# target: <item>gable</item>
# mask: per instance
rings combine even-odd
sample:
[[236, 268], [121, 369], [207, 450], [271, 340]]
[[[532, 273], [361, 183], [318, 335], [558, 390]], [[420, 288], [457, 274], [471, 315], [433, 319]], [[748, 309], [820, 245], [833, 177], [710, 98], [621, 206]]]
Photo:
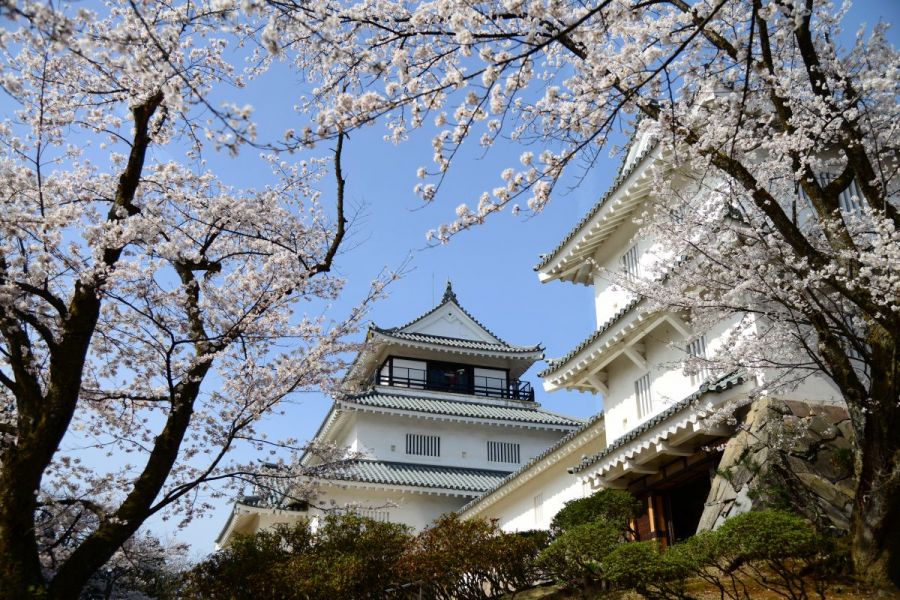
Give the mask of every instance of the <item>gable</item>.
[[491, 334], [471, 318], [454, 302], [446, 302], [429, 314], [399, 330], [406, 333], [414, 333], [494, 343], [504, 343]]

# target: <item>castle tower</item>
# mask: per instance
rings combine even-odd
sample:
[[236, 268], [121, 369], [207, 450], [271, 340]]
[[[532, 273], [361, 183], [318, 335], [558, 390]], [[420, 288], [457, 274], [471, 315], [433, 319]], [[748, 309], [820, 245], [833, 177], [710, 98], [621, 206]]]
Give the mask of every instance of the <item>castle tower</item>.
[[[224, 546], [231, 534], [251, 532], [271, 524], [303, 516], [313, 520], [328, 511], [350, 510], [375, 519], [404, 523], [417, 530], [493, 488], [522, 465], [581, 425], [580, 421], [540, 409], [530, 384], [519, 379], [543, 354], [541, 346], [515, 346], [498, 337], [461, 306], [449, 282], [439, 305], [402, 326], [389, 328], [369, 326], [365, 346], [350, 367], [341, 390], [315, 436], [316, 443], [332, 443], [362, 456], [320, 481], [318, 495], [306, 505], [287, 507], [256, 499], [236, 503], [235, 512], [218, 540]], [[316, 457], [307, 454], [304, 465], [316, 467]]]

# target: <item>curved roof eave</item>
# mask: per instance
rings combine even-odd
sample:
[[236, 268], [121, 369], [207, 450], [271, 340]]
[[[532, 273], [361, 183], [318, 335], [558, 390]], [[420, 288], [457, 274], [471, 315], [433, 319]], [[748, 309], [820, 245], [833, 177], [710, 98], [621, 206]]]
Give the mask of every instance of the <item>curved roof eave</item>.
[[655, 154], [660, 147], [658, 143], [649, 145], [640, 155], [618, 174], [610, 187], [583, 218], [577, 223], [554, 249], [541, 255], [539, 263], [533, 267], [534, 271], [548, 274], [542, 281], [548, 281], [554, 278], [553, 270], [565, 259], [564, 252], [572, 244], [585, 237], [584, 231], [595, 219], [614, 196], [623, 189], [632, 176], [651, 162], [651, 156]]

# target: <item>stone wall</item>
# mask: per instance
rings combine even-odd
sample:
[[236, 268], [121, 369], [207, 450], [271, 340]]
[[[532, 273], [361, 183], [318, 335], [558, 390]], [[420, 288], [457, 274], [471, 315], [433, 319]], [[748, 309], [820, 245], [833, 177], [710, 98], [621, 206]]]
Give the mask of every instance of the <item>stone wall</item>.
[[757, 508], [785, 508], [800, 512], [815, 522], [823, 529], [847, 530], [856, 482], [853, 475], [853, 432], [847, 411], [842, 407], [830, 405], [809, 405], [802, 402], [760, 399], [736, 414], [738, 425], [737, 433], [727, 442], [698, 527], [698, 531], [717, 528], [726, 518]]

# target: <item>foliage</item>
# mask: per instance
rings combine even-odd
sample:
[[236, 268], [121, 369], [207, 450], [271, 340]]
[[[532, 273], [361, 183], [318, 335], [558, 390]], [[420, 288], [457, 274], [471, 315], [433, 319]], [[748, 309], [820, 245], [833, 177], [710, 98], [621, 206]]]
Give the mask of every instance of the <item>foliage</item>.
[[601, 569], [601, 561], [623, 541], [622, 531], [618, 526], [602, 520], [593, 521], [571, 527], [556, 537], [548, 547], [540, 553], [537, 563], [544, 574], [571, 587], [587, 585], [593, 580], [600, 580], [604, 575]]
[[540, 548], [540, 536], [504, 533], [485, 520], [461, 520], [455, 515], [444, 516], [418, 535], [412, 537], [405, 526], [379, 522], [351, 515], [330, 515], [313, 534], [307, 523], [302, 522], [292, 528], [280, 527], [251, 536], [238, 536], [229, 548], [213, 555], [197, 566], [187, 575], [182, 591], [184, 596], [195, 598], [246, 600], [286, 599], [321, 599], [420, 598], [479, 600], [495, 597], [526, 587], [536, 579], [534, 562]]
[[569, 501], [564, 506], [553, 518], [550, 525], [550, 533], [555, 536], [577, 526], [591, 523], [598, 520], [602, 520], [624, 532], [630, 529], [630, 521], [638, 515], [641, 509], [640, 503], [635, 497], [625, 490], [603, 489], [587, 497]]
[[744, 513], [728, 520], [715, 532], [719, 540], [720, 558], [740, 568], [743, 573], [761, 585], [793, 600], [808, 598], [807, 579], [820, 579], [825, 575], [822, 571], [827, 559], [833, 554], [833, 547], [815, 529], [809, 522], [794, 514], [775, 510]]
[[[616, 151], [616, 133], [622, 129], [636, 130], [629, 154], [646, 154], [647, 199], [634, 217], [648, 249], [644, 276], [632, 278], [598, 264], [584, 270], [645, 297], [648, 307], [685, 313], [698, 333], [727, 322], [726, 342], [703, 358], [685, 352], [684, 369], [724, 374], [740, 368], [758, 377], [770, 394], [823, 375], [836, 384], [848, 404], [858, 443], [859, 501], [853, 505], [853, 550], [857, 569], [876, 578], [900, 577], [900, 440], [891, 424], [900, 421], [900, 282], [893, 267], [900, 262], [900, 211], [898, 207], [900, 136], [897, 51], [887, 40], [885, 24], [859, 29], [853, 43], [842, 45], [842, 22], [849, 8], [825, 1], [709, 0], [566, 2], [473, 2], [466, 0], [404, 4], [318, 0], [313, 8], [298, 3], [273, 17], [269, 49], [316, 73], [317, 92], [307, 106], [316, 121], [303, 138], [313, 142], [383, 118], [395, 142], [435, 122], [433, 168], [421, 167], [420, 197], [432, 201], [463, 144], [471, 143], [488, 148], [502, 139], [535, 143], [501, 173], [496, 186], [457, 208], [455, 218], [431, 234], [441, 242], [505, 209], [542, 211], [565, 173], [601, 159], [603, 149]], [[554, 278], [572, 266], [565, 248], [546, 257], [541, 268]]]
[[504, 533], [493, 524], [481, 519], [462, 520], [454, 513], [442, 517], [416, 537], [415, 542], [404, 560], [405, 580], [417, 583], [409, 588], [412, 598], [421, 593], [427, 598], [473, 600], [493, 597], [525, 587], [534, 581], [536, 571], [534, 562], [540, 547], [539, 540], [532, 536]]
[[308, 523], [304, 521], [292, 527], [283, 526], [251, 536], [237, 536], [228, 548], [215, 554], [194, 568], [186, 577], [184, 595], [188, 597], [216, 599], [323, 599], [337, 598], [358, 599], [387, 597], [385, 590], [396, 586], [400, 579], [400, 560], [412, 540], [405, 526], [379, 522], [351, 515], [338, 516], [329, 515], [315, 533], [311, 532]]
[[[304, 155], [285, 162], [276, 153], [298, 147], [280, 136], [272, 143], [258, 137], [250, 107], [229, 103], [228, 94], [265, 70], [265, 62], [247, 63], [239, 46], [250, 43], [266, 20], [233, 12], [217, 0], [72, 4], [24, 0], [0, 5], [0, 93], [5, 111], [0, 128], [0, 451], [0, 597], [25, 597], [29, 592], [72, 599], [153, 514], [186, 521], [210, 508], [203, 498], [223, 496], [257, 480], [259, 464], [240, 464], [234, 449], [275, 452], [283, 485], [302, 496], [296, 457], [305, 450], [295, 439], [266, 439], [256, 425], [294, 393], [330, 386], [343, 364], [341, 354], [383, 281], [345, 319], [323, 315], [321, 308], [341, 294], [344, 280], [329, 274], [346, 229], [340, 159], [343, 137], [336, 140], [333, 156]], [[257, 188], [239, 189], [206, 162], [225, 149], [234, 161], [240, 148], [259, 149], [233, 168], [262, 167]], [[326, 465], [343, 457], [343, 449], [313, 448]], [[320, 188], [334, 185], [334, 209], [324, 202]], [[333, 162], [334, 183], [321, 183]], [[308, 317], [295, 309], [305, 301], [311, 306]]]
[[750, 597], [746, 582], [752, 581], [761, 587], [791, 600], [806, 600], [812, 592], [820, 593], [834, 563], [831, 558], [833, 546], [816, 533], [812, 525], [796, 515], [779, 511], [772, 510], [741, 514], [728, 520], [718, 530], [703, 532], [665, 551], [652, 541], [623, 544], [612, 551], [602, 562], [603, 575], [620, 587], [633, 589], [647, 597], [676, 600], [688, 597], [684, 585], [687, 577], [697, 577], [715, 587], [723, 598], [742, 600]]
[[650, 600], [679, 600], [690, 597], [685, 590], [685, 580], [691, 572], [688, 565], [678, 559], [669, 552], [661, 551], [658, 541], [651, 540], [622, 544], [613, 549], [602, 561], [603, 573], [607, 580], [620, 587], [633, 589]]

